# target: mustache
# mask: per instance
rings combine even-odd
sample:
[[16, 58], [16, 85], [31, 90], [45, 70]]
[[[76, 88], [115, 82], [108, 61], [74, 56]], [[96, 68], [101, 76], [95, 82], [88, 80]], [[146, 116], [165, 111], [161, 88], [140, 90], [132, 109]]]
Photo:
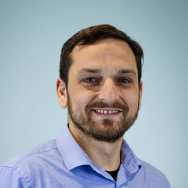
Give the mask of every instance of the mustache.
[[126, 112], [127, 110], [128, 112], [128, 107], [127, 103], [124, 102], [124, 104], [120, 103], [121, 102], [116, 101], [112, 103], [108, 103], [101, 101], [97, 101], [95, 102], [94, 102], [90, 104], [89, 103], [86, 107], [87, 110], [94, 108], [119, 108]]

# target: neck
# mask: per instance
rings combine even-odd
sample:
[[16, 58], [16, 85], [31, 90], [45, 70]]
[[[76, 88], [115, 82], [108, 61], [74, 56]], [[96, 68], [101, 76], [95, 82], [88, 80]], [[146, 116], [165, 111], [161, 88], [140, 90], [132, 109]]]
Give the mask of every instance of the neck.
[[121, 138], [114, 142], [113, 143], [109, 142], [100, 141], [93, 138], [87, 135], [86, 135], [81, 131], [72, 123], [70, 123], [69, 126], [70, 131], [73, 136], [77, 142], [83, 149], [87, 154], [97, 165], [101, 167], [105, 170], [108, 171], [112, 171], [118, 169], [120, 164], [120, 154], [122, 142], [123, 139]]

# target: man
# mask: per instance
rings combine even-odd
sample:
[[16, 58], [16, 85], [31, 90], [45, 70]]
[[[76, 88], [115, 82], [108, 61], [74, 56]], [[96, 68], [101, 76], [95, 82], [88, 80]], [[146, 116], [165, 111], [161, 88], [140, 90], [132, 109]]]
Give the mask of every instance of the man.
[[161, 172], [142, 160], [138, 159], [123, 138], [124, 133], [132, 126], [137, 117], [140, 105], [142, 94], [142, 65], [143, 51], [139, 44], [124, 33], [111, 25], [98, 25], [81, 30], [70, 38], [63, 46], [60, 61], [60, 77], [57, 81], [57, 93], [59, 102], [63, 108], [67, 107], [69, 112], [68, 125], [64, 126], [64, 130], [60, 138], [53, 140], [30, 153], [20, 158], [1, 166], [0, 169], [0, 187], [5, 188], [84, 188], [89, 187], [94, 188], [98, 187], [105, 188], [119, 187], [134, 188], [169, 188], [170, 186], [166, 178]]

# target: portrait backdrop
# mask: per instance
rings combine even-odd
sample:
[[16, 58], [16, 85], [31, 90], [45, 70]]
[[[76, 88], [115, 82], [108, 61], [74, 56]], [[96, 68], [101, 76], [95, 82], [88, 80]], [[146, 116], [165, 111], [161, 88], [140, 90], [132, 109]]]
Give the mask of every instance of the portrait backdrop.
[[188, 54], [188, 21], [188, 1], [184, 0], [160, 0], [156, 1], [152, 0], [98, 0], [94, 1], [82, 0], [77, 1], [69, 0], [35, 0], [31, 1], [19, 0], [15, 1], [11, 0], [1, 0], [0, 3], [0, 162], [4, 162], [13, 158], [18, 154], [30, 151], [34, 147], [56, 137], [61, 134], [62, 127], [66, 126], [67, 118], [67, 111], [60, 108], [56, 95], [56, 80], [58, 76], [60, 50], [64, 42], [76, 32], [81, 29], [96, 24], [111, 24], [124, 31], [134, 39], [138, 41], [143, 47], [145, 54], [143, 70], [143, 80], [144, 84], [143, 97], [139, 117], [131, 129], [125, 134], [125, 138], [138, 156], [142, 159], [152, 164], [161, 170], [168, 178], [173, 188], [184, 188], [188, 187], [187, 163], [188, 155], [187, 143], [188, 121], [187, 122], [188, 90]]

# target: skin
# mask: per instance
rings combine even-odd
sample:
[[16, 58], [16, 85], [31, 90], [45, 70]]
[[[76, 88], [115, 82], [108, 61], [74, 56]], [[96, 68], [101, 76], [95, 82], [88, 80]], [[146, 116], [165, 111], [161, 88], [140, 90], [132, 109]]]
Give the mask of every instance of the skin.
[[[121, 127], [124, 127], [124, 132], [131, 126], [136, 118], [139, 109], [142, 92], [142, 83], [138, 83], [138, 73], [134, 54], [128, 44], [123, 41], [112, 39], [106, 39], [91, 45], [77, 46], [72, 51], [71, 56], [73, 63], [70, 68], [68, 79], [68, 86], [60, 79], [57, 80], [57, 93], [60, 105], [64, 108], [68, 107], [69, 111], [69, 128], [71, 133], [78, 143], [85, 151], [92, 160], [99, 166], [108, 171], [116, 170], [119, 167], [121, 158], [120, 153], [123, 139], [123, 135], [112, 140], [108, 140], [96, 138], [80, 130], [73, 120], [70, 116], [71, 112], [74, 118], [82, 123], [81, 125], [86, 129], [91, 127], [98, 133], [105, 136], [107, 131], [112, 134], [118, 132]], [[87, 113], [87, 105], [93, 103], [102, 102], [108, 106], [103, 108], [97, 106], [89, 108], [89, 113]], [[95, 111], [96, 110], [121, 110], [113, 114], [102, 114]], [[120, 107], [113, 107], [113, 103], [119, 103]], [[127, 105], [127, 108], [122, 108]]]

